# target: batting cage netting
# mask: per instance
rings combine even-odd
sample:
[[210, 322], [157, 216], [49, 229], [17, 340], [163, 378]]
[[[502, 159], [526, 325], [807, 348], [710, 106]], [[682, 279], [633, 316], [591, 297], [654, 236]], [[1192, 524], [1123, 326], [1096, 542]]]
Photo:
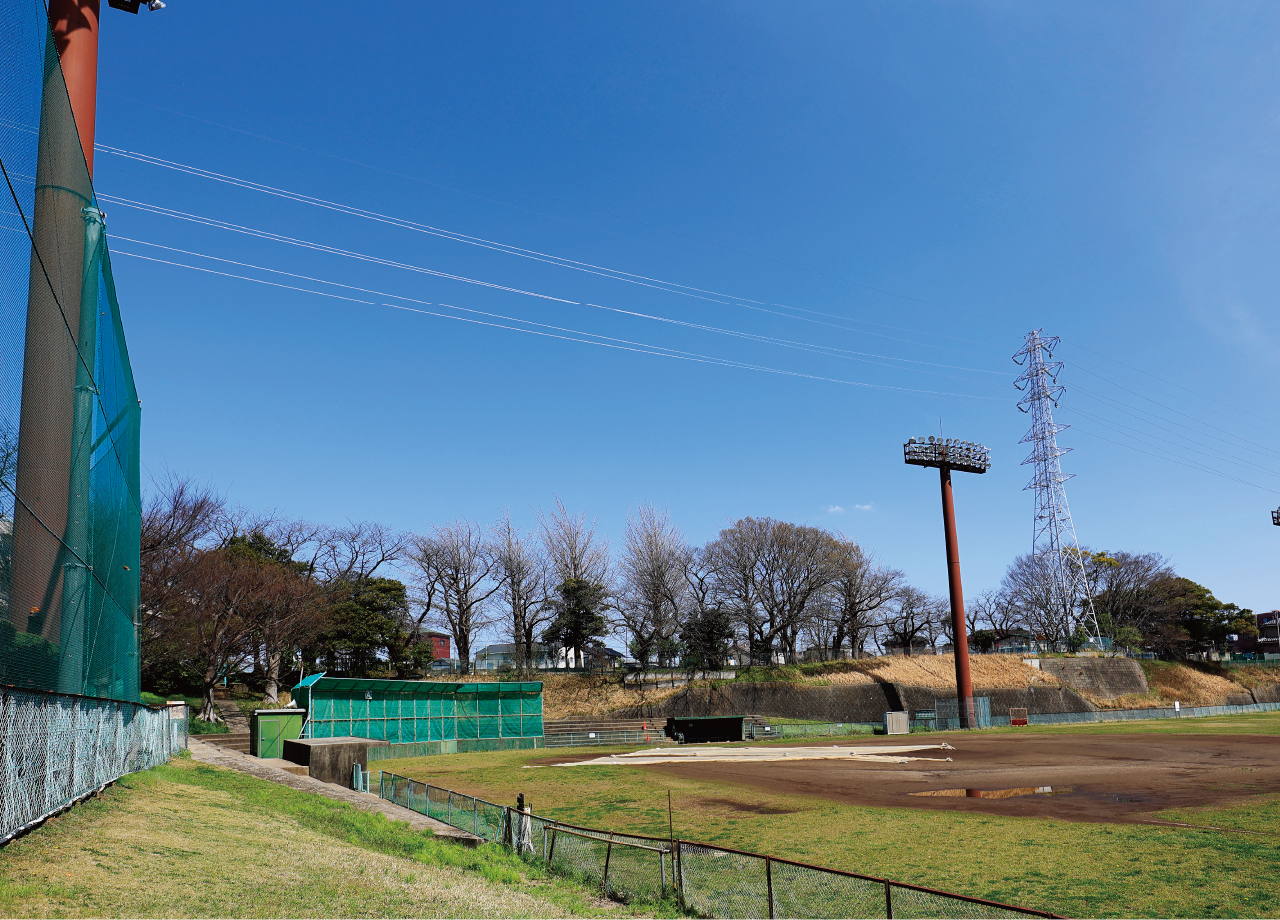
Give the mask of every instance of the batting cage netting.
[[0, 380], [0, 686], [0, 843], [124, 774], [163, 762], [186, 745], [186, 707], [150, 708], [139, 704], [139, 546], [140, 542], [139, 423], [140, 411], [112, 278], [103, 214], [94, 192], [42, 0], [8, 0], [0, 5]]
[[0, 684], [118, 700], [139, 701], [138, 613], [140, 520], [139, 459], [139, 406], [114, 290], [102, 215], [90, 180], [44, 6], [40, 0], [10, 0], [0, 5], [0, 155], [3, 172], [0, 244], [0, 676]]

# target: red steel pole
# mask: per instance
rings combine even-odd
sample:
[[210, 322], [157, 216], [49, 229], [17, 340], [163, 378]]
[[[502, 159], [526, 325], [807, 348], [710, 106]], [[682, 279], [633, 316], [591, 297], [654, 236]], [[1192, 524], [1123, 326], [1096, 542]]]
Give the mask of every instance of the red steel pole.
[[100, 0], [49, 0], [48, 7], [50, 24], [78, 133], [90, 177], [93, 173], [98, 57], [98, 36]]
[[944, 464], [940, 468], [941, 490], [948, 569], [948, 578], [954, 642], [954, 650], [959, 716], [962, 728], [971, 729], [977, 727], [974, 707], [960, 566], [953, 500], [950, 468]]

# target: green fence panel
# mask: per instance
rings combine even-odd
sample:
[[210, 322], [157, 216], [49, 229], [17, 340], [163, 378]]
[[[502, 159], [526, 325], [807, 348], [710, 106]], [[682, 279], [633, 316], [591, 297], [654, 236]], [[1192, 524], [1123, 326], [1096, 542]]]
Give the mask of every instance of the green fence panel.
[[501, 736], [505, 738], [512, 738], [521, 736], [523, 732], [522, 717], [518, 715], [504, 715], [500, 717], [501, 719]]
[[460, 740], [465, 739], [470, 740], [478, 738], [479, 722], [479, 717], [459, 717], [457, 720], [457, 733], [456, 737]]
[[543, 701], [541, 689], [541, 685], [537, 685], [539, 690], [533, 691], [522, 691], [520, 695], [521, 697], [521, 713], [524, 715], [541, 715], [543, 711]]
[[481, 716], [477, 718], [478, 726], [477, 738], [500, 738], [501, 716]]
[[542, 716], [537, 715], [533, 716], [521, 716], [522, 729], [521, 735], [525, 737], [541, 737], [544, 733]]

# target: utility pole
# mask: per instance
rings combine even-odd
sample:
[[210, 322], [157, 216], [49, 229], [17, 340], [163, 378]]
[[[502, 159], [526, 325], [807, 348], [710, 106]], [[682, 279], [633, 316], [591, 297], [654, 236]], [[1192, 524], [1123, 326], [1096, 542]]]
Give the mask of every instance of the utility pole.
[[990, 450], [982, 444], [930, 437], [926, 438], [911, 438], [904, 446], [905, 464], [939, 468], [946, 549], [959, 716], [962, 729], [977, 728], [968, 649], [968, 644], [951, 478], [952, 470], [982, 474], [990, 468]]

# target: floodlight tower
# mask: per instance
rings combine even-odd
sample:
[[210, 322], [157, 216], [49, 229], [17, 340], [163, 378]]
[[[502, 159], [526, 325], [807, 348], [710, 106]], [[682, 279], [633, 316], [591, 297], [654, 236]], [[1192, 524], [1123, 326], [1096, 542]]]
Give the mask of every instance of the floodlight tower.
[[1032, 427], [1019, 443], [1032, 443], [1032, 452], [1022, 463], [1034, 466], [1034, 477], [1024, 490], [1035, 490], [1035, 508], [1032, 555], [1043, 563], [1049, 574], [1049, 607], [1059, 613], [1068, 630], [1074, 617], [1076, 597], [1084, 597], [1082, 620], [1096, 638], [1100, 633], [1082, 557], [1067, 502], [1064, 483], [1074, 475], [1062, 473], [1059, 457], [1071, 450], [1058, 448], [1056, 434], [1070, 426], [1053, 422], [1052, 411], [1065, 389], [1056, 382], [1063, 362], [1046, 361], [1060, 342], [1059, 336], [1045, 337], [1040, 329], [1029, 332], [1021, 350], [1013, 356], [1014, 362], [1026, 368], [1014, 383], [1025, 394], [1017, 408], [1032, 416]]
[[952, 491], [951, 470], [983, 474], [990, 468], [990, 453], [987, 447], [972, 442], [930, 438], [911, 438], [904, 446], [905, 464], [939, 468], [940, 476], [954, 650], [958, 709], [962, 728], [977, 728], [968, 651], [968, 645]]
[[1278, 508], [1271, 512], [1272, 521], [1273, 525], [1280, 526], [1280, 508]]

